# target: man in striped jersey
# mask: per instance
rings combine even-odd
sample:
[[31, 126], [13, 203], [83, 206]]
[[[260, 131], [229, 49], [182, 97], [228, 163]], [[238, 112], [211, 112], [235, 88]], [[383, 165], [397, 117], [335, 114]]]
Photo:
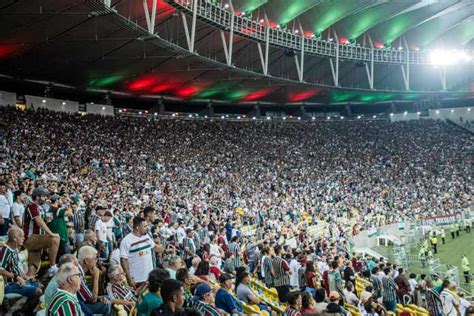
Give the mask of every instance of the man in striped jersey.
[[29, 281], [23, 274], [20, 268], [18, 253], [22, 246], [24, 239], [24, 235], [22, 230], [16, 226], [12, 226], [8, 232], [8, 240], [0, 249], [0, 275], [6, 280], [5, 289], [5, 294], [19, 294], [28, 298], [28, 302], [23, 309], [24, 312], [31, 312], [37, 304], [42, 293], [38, 282]]
[[290, 269], [288, 264], [286, 260], [282, 258], [283, 250], [280, 245], [276, 245], [274, 248], [275, 257], [273, 258], [272, 263], [274, 274], [274, 285], [278, 293], [279, 300], [284, 303], [286, 302], [288, 293], [290, 292]]
[[389, 311], [395, 312], [396, 310], [397, 296], [396, 292], [397, 294], [398, 287], [392, 278], [392, 272], [390, 268], [386, 267], [383, 272], [385, 274], [382, 278], [382, 292], [383, 304], [385, 308]]
[[60, 240], [59, 235], [52, 232], [42, 218], [40, 210], [40, 205], [44, 203], [46, 196], [50, 194], [45, 188], [35, 188], [32, 193], [32, 198], [33, 202], [26, 208], [23, 221], [23, 228], [25, 239], [25, 247], [28, 251], [28, 275], [33, 276], [35, 275], [39, 268], [42, 250], [47, 249], [49, 250], [49, 261], [50, 267], [55, 266]]
[[182, 244], [184, 252], [183, 254], [183, 258], [187, 268], [190, 268], [192, 265], [192, 260], [196, 254], [197, 247], [196, 246], [193, 237], [194, 233], [192, 229], [191, 228], [187, 228], [185, 232], [186, 232], [186, 236], [182, 239]]
[[[95, 248], [88, 246], [84, 246], [78, 251], [79, 270], [81, 274], [81, 279], [80, 288], [78, 292], [78, 297], [83, 306], [93, 314], [106, 314], [110, 312], [111, 306], [109, 301], [105, 299], [99, 298], [98, 294], [99, 292], [100, 271], [97, 267], [97, 251]], [[89, 273], [92, 277], [92, 291], [88, 286], [86, 282], [86, 274]]]
[[213, 305], [215, 301], [214, 295], [211, 288], [208, 284], [202, 283], [195, 288], [195, 295], [192, 300], [193, 302], [192, 309], [200, 312], [202, 316], [216, 316], [225, 315], [218, 308]]
[[234, 270], [242, 266], [242, 255], [241, 248], [239, 244], [239, 237], [237, 236], [233, 236], [231, 240], [231, 242], [229, 246], [229, 250], [233, 255], [233, 262], [232, 262]]
[[441, 316], [442, 314], [442, 301], [440, 297], [439, 293], [434, 290], [432, 281], [428, 279], [427, 281], [426, 279], [426, 292], [425, 296], [426, 302], [426, 308], [432, 316]]
[[54, 316], [58, 315], [67, 316], [82, 316], [84, 315], [80, 307], [76, 294], [79, 290], [81, 282], [81, 274], [78, 268], [72, 263], [65, 263], [60, 268], [56, 276], [56, 280], [59, 288], [52, 298], [46, 309], [46, 316]]
[[262, 248], [261, 252], [262, 256], [261, 263], [261, 275], [264, 282], [267, 287], [272, 287], [273, 285], [273, 280], [274, 274], [271, 256], [271, 252], [270, 254], [271, 249], [267, 246]]

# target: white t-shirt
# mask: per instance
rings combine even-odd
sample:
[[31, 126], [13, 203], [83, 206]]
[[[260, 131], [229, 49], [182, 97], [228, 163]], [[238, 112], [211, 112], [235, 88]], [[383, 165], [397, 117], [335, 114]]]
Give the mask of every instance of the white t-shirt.
[[410, 279], [408, 280], [410, 287], [410, 292], [413, 294], [414, 293], [416, 288], [418, 284], [416, 280], [414, 279]]
[[97, 239], [106, 242], [107, 240], [107, 225], [108, 224], [104, 223], [100, 218], [95, 224], [94, 230], [95, 229], [97, 235]]
[[13, 215], [13, 222], [16, 223], [14, 220], [15, 217], [18, 216], [21, 223], [23, 223], [23, 216], [25, 208], [23, 204], [16, 202], [14, 202], [11, 208], [11, 211]]
[[4, 219], [8, 219], [10, 216], [10, 205], [8, 200], [6, 196], [4, 195], [0, 195], [0, 214]]
[[153, 263], [152, 256], [154, 253], [155, 244], [148, 234], [140, 237], [135, 236], [133, 233], [129, 233], [120, 243], [120, 258], [128, 259], [128, 263], [131, 277], [133, 278], [135, 282], [146, 282], [148, 275], [153, 269]]
[[357, 296], [352, 292], [350, 292], [344, 288], [343, 293], [347, 302], [348, 303], [352, 305], [357, 306], [358, 300]]
[[459, 301], [455, 298], [453, 294], [446, 290], [443, 290], [440, 295], [441, 301], [442, 301], [443, 311], [443, 315], [448, 316], [457, 316], [458, 314], [456, 308], [455, 310], [455, 305], [459, 305]]

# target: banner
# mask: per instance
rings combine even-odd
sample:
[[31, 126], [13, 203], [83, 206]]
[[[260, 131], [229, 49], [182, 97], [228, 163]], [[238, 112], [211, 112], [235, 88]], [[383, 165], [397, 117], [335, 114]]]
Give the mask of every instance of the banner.
[[421, 219], [422, 226], [423, 225], [431, 225], [429, 226], [437, 225], [450, 224], [456, 222], [459, 218], [460, 220], [460, 216], [452, 215], [441, 215], [437, 216], [434, 216]]

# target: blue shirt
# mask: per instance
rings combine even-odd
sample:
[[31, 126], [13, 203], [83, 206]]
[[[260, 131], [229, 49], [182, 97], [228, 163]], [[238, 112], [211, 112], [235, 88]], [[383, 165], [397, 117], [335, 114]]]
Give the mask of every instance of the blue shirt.
[[228, 313], [231, 313], [236, 311], [239, 312], [243, 312], [243, 310], [237, 302], [235, 298], [228, 292], [225, 290], [221, 288], [216, 294], [215, 299], [215, 303], [216, 307], [223, 310]]

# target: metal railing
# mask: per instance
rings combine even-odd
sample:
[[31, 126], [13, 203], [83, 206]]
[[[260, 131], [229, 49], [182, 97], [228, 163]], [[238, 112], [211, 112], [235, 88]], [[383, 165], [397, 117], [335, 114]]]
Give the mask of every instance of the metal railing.
[[[240, 36], [245, 37], [263, 43], [267, 41], [266, 34], [268, 30], [268, 40], [270, 45], [297, 50], [301, 50], [303, 44], [304, 53], [335, 58], [337, 54], [340, 59], [348, 59], [361, 62], [370, 62], [373, 54], [373, 59], [375, 63], [412, 64], [426, 64], [430, 63], [428, 51], [412, 51], [387, 48], [374, 48], [348, 44], [340, 44], [336, 41], [328, 41], [316, 38], [308, 38], [285, 29], [270, 27], [241, 15], [235, 15], [229, 10], [219, 4], [213, 4], [206, 0], [193, 0], [198, 1], [197, 6], [197, 18], [224, 30], [228, 30], [233, 27], [234, 32]], [[189, 14], [193, 14], [193, 1], [189, 0], [170, 0], [169, 4], [182, 11]]]

